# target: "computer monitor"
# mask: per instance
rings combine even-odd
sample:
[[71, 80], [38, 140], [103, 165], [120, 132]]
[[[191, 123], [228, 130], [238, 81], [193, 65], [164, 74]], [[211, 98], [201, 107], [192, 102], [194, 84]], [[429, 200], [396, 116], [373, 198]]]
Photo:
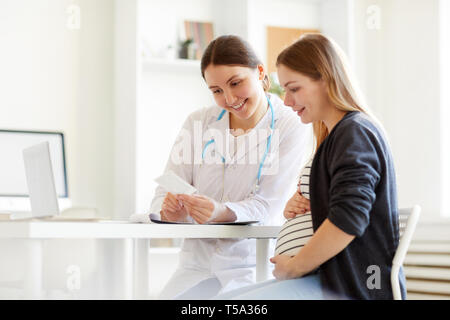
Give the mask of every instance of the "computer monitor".
[[70, 206], [67, 178], [64, 136], [62, 132], [33, 131], [13, 130], [4, 130], [0, 129], [0, 148], [2, 155], [0, 158], [0, 211], [26, 211], [30, 209], [29, 195], [24, 167], [23, 154], [23, 150], [29, 147], [43, 142], [48, 141], [52, 164], [56, 190], [62, 209]]

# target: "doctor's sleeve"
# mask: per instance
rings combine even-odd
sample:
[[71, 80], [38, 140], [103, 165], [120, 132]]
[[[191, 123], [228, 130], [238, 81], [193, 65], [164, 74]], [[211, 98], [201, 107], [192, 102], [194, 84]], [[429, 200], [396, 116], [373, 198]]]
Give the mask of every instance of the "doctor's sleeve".
[[[193, 182], [193, 140], [192, 142], [193, 124], [194, 120], [191, 114], [185, 121], [172, 147], [164, 172], [165, 173], [171, 170], [191, 185]], [[155, 191], [155, 194], [152, 200], [151, 205], [150, 212], [158, 214], [160, 213], [162, 204], [167, 192], [164, 188], [158, 186]]]
[[295, 190], [301, 167], [312, 153], [312, 131], [310, 125], [305, 125], [295, 119], [290, 118], [279, 129], [279, 136], [278, 145], [271, 145], [271, 152], [278, 150], [277, 158], [279, 163], [275, 171], [261, 176], [259, 190], [252, 196], [242, 201], [224, 203], [228, 208], [234, 212], [237, 217], [236, 221], [257, 220], [265, 224], [278, 224], [282, 222], [284, 208], [287, 201], [292, 195]]

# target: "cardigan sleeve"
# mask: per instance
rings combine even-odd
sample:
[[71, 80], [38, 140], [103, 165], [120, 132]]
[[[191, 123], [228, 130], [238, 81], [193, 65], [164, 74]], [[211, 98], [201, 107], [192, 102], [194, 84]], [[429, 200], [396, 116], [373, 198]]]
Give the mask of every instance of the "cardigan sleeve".
[[328, 160], [328, 165], [330, 177], [329, 200], [329, 207], [328, 218], [332, 223], [343, 231], [347, 233], [358, 237], [362, 236], [370, 221], [370, 213], [376, 198], [376, 194], [375, 190], [381, 175], [380, 156], [382, 156], [376, 134], [369, 128], [355, 122], [351, 122], [346, 125], [337, 128], [330, 145]]

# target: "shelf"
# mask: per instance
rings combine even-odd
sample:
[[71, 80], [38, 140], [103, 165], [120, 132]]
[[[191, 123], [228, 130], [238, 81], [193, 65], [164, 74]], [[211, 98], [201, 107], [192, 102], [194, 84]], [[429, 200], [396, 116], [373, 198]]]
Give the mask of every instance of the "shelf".
[[200, 60], [178, 59], [173, 59], [151, 58], [147, 58], [142, 60], [142, 69], [145, 73], [145, 71], [175, 71], [180, 72], [178, 71], [191, 72], [198, 72], [200, 75]]

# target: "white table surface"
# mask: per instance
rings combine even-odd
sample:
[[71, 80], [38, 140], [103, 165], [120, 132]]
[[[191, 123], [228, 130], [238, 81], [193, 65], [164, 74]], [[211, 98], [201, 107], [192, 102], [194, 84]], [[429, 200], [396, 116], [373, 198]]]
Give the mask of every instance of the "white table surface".
[[237, 225], [209, 225], [169, 224], [153, 224], [131, 223], [127, 221], [122, 221], [106, 220], [93, 222], [63, 221], [52, 221], [31, 220], [27, 221], [0, 221], [0, 238], [32, 238], [36, 239], [69, 238], [130, 238], [139, 239], [162, 238], [247, 238], [266, 239], [276, 237], [281, 227], [277, 226]]
[[[276, 238], [281, 228], [280, 226], [238, 225], [199, 225], [153, 224], [133, 223], [126, 221], [103, 220], [97, 221], [50, 221], [34, 219], [33, 220], [11, 221], [0, 221], [0, 239], [22, 239], [26, 240], [30, 249], [28, 267], [26, 276], [28, 283], [25, 288], [27, 298], [40, 298], [42, 291], [42, 240], [49, 239], [114, 239], [123, 240], [126, 253], [126, 260], [133, 260], [125, 263], [126, 267], [123, 276], [127, 281], [132, 278], [131, 285], [125, 285], [126, 297], [144, 299], [148, 296], [148, 282], [149, 276], [148, 272], [150, 239], [161, 238], [252, 238], [256, 239], [256, 277], [257, 281], [262, 281], [268, 278], [269, 239]], [[117, 244], [111, 244], [109, 254], [117, 248]]]

